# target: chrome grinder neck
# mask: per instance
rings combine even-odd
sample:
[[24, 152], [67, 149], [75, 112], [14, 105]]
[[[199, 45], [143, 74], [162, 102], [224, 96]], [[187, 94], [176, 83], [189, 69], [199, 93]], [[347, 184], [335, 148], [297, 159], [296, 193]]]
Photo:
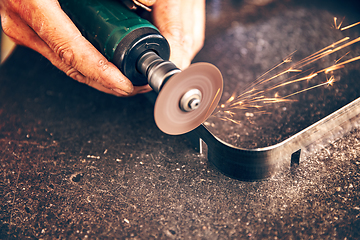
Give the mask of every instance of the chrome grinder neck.
[[[153, 51], [147, 51], [140, 57], [137, 63], [137, 67], [138, 71], [144, 75], [147, 79], [149, 84], [153, 90], [159, 93], [166, 82], [174, 75], [181, 72], [181, 70], [175, 66], [172, 62], [164, 60], [160, 57]], [[201, 102], [202, 95], [199, 89], [191, 89], [185, 92], [179, 101], [179, 106], [181, 110], [185, 112], [189, 112], [194, 110], [198, 108]]]

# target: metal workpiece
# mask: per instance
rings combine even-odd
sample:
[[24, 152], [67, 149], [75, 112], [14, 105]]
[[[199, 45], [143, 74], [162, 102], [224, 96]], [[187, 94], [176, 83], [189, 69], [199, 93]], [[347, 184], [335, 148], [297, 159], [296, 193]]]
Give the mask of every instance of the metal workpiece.
[[292, 136], [286, 140], [274, 145], [262, 148], [253, 148], [255, 149], [237, 147], [233, 145], [223, 141], [202, 125], [193, 131], [186, 134], [192, 145], [202, 153], [207, 150], [208, 160], [218, 168], [223, 174], [236, 179], [249, 181], [260, 180], [270, 178], [279, 173], [295, 165], [299, 165], [306, 156], [318, 148], [341, 137], [345, 133], [351, 131], [355, 127], [360, 125], [360, 97], [354, 101], [303, 130]]
[[[221, 135], [215, 133], [211, 130], [211, 126], [203, 124], [194, 130], [186, 134], [193, 146], [201, 153], [205, 153], [209, 161], [222, 173], [232, 178], [248, 181], [262, 180], [271, 178], [278, 174], [282, 174], [292, 168], [301, 166], [308, 156], [341, 137], [345, 134], [360, 126], [360, 98], [358, 98], [309, 126], [299, 130], [296, 134], [290, 136], [286, 139], [265, 147], [260, 147], [254, 148], [237, 146], [229, 141], [222, 140]], [[260, 134], [268, 136], [261, 132]]]

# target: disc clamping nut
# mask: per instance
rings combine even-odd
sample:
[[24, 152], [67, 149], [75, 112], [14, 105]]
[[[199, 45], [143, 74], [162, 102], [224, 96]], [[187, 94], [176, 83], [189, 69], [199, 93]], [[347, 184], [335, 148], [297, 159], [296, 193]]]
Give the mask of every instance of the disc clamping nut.
[[189, 112], [194, 110], [198, 108], [200, 105], [202, 97], [200, 90], [196, 89], [191, 89], [184, 94], [180, 100], [180, 109], [186, 112]]

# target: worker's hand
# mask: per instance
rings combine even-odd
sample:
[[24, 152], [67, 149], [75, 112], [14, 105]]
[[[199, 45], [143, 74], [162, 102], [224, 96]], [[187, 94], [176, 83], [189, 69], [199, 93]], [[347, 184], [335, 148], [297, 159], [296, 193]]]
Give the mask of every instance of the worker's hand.
[[[0, 0], [0, 12], [3, 31], [18, 44], [27, 46], [40, 53], [47, 58], [57, 67], [75, 80], [89, 85], [101, 91], [119, 96], [126, 96], [148, 91], [151, 89], [148, 85], [134, 88], [130, 81], [111, 63], [103, 56], [84, 38], [76, 27], [63, 11], [57, 0], [30, 0], [22, 1]], [[154, 4], [155, 0], [138, 0], [147, 6], [154, 5], [153, 18], [160, 31], [169, 41], [172, 50], [171, 59], [178, 67], [184, 68], [189, 65], [191, 60], [203, 44], [205, 11], [204, 0], [159, 0]]]
[[153, 6], [153, 19], [154, 23], [158, 28], [163, 36], [169, 41], [171, 49], [171, 55], [170, 60], [180, 68], [184, 68], [188, 67], [194, 57], [203, 46], [205, 33], [205, 0], [157, 0]]
[[4, 32], [18, 44], [24, 45], [31, 48], [40, 53], [48, 59], [57, 67], [69, 76], [78, 81], [84, 83], [101, 91], [119, 96], [126, 96], [149, 90], [149, 86], [140, 87], [134, 88], [131, 82], [111, 63], [101, 54], [84, 38], [76, 27], [68, 17], [62, 10], [57, 0], [30, 0], [22, 1], [0, 0], [0, 10], [2, 27]]

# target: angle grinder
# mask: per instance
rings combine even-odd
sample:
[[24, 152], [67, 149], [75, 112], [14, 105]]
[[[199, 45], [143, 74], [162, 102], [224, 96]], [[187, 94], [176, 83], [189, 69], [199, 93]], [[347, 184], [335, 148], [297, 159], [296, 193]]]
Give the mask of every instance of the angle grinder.
[[189, 132], [197, 127], [209, 117], [216, 107], [221, 97], [223, 85], [222, 75], [216, 67], [208, 63], [196, 63], [182, 71], [169, 61], [170, 49], [168, 42], [150, 22], [142, 18], [119, 1], [105, 0], [59, 0], [60, 4], [63, 9], [77, 26], [87, 40], [93, 44], [108, 60], [115, 64], [130, 81], [136, 86], [149, 84], [158, 94], [155, 104], [154, 113], [155, 121], [160, 130], [171, 135], [177, 135]]

